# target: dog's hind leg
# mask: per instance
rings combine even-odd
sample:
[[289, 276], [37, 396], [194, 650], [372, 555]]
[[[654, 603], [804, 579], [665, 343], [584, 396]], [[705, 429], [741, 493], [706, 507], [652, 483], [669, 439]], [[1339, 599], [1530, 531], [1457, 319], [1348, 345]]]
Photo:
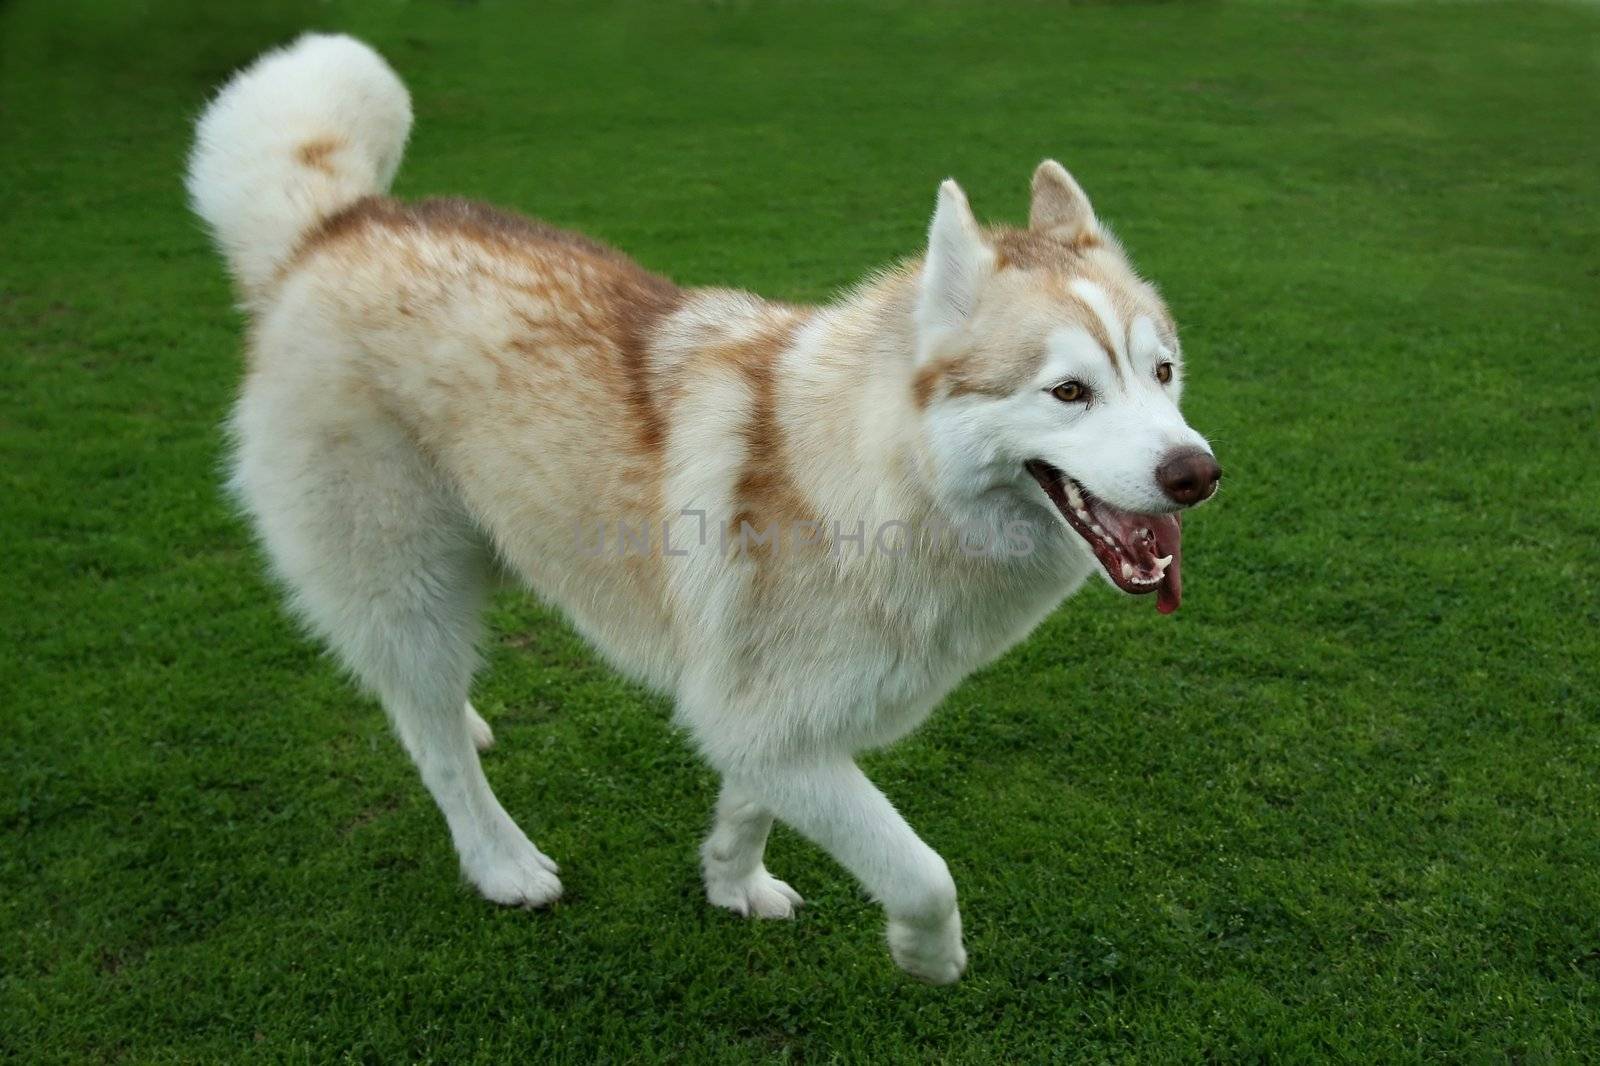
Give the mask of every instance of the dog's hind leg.
[[475, 748], [481, 752], [487, 750], [494, 745], [495, 739], [493, 732], [489, 724], [480, 715], [469, 701], [465, 705], [465, 714], [470, 734]]
[[532, 844], [497, 801], [481, 769], [475, 744], [488, 737], [467, 699], [489, 574], [489, 550], [447, 483], [397, 425], [345, 398], [320, 396], [258, 379], [249, 385], [234, 414], [238, 445], [234, 487], [252, 515], [277, 571], [290, 588], [294, 605], [382, 704], [446, 821], [466, 876], [486, 898], [509, 905], [538, 906], [554, 901], [562, 891], [555, 865]]
[[789, 918], [804, 901], [789, 885], [767, 873], [763, 861], [764, 848], [774, 817], [755, 796], [731, 782], [725, 781], [717, 804], [714, 827], [701, 848], [703, 875], [709, 902], [748, 917], [771, 918]]

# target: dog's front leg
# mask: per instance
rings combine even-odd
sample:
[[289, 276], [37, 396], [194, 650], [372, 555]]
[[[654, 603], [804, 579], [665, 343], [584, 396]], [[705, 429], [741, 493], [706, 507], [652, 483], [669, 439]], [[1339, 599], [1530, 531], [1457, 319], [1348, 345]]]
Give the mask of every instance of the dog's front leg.
[[938, 985], [958, 980], [966, 966], [955, 885], [944, 860], [925, 844], [850, 758], [841, 758], [797, 764], [770, 765], [729, 775], [724, 788], [757, 798], [769, 811], [829, 852], [884, 906], [888, 920], [888, 943], [895, 962], [909, 973]]
[[703, 873], [708, 899], [712, 904], [732, 910], [746, 917], [771, 918], [790, 918], [804, 901], [789, 885], [771, 875], [764, 866], [763, 855], [773, 816], [759, 796], [743, 790], [732, 780], [725, 780], [717, 805], [714, 827], [701, 848]]

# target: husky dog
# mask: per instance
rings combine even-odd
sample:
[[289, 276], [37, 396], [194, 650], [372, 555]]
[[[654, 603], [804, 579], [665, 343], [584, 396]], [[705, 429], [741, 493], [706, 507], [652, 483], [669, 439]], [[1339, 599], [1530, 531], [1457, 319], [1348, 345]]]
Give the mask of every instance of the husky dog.
[[683, 289], [588, 238], [458, 199], [402, 204], [386, 197], [412, 122], [408, 93], [379, 55], [349, 37], [307, 36], [238, 73], [202, 114], [186, 188], [221, 249], [250, 319], [247, 374], [232, 417], [233, 485], [298, 613], [381, 702], [446, 821], [466, 878], [490, 901], [537, 908], [560, 897], [557, 867], [502, 809], [479, 764], [492, 732], [468, 701], [485, 599], [499, 574], [513, 574], [564, 614], [617, 669], [676, 700], [676, 720], [723, 779], [713, 825], [700, 853], [708, 901], [750, 917], [789, 918], [802, 899], [762, 863], [772, 821], [783, 820], [838, 859], [886, 909], [890, 953], [902, 968], [932, 983], [954, 982], [966, 967], [955, 884], [947, 867], [855, 765], [855, 754], [907, 735], [966, 674], [1012, 647], [1096, 570], [1125, 593], [1152, 593], [1162, 613], [1180, 603], [1180, 511], [1212, 496], [1221, 474], [1207, 444], [1178, 413], [1183, 374], [1175, 325], [1155, 289], [1138, 277], [1072, 177], [1053, 160], [1035, 170], [1028, 228], [980, 228], [955, 181], [939, 186], [925, 256], [875, 276], [827, 307], [797, 307], [726, 289]]

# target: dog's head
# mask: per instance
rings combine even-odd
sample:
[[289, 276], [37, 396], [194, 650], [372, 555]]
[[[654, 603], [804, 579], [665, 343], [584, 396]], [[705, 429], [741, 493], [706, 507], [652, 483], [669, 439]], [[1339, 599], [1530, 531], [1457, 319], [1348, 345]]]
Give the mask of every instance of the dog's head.
[[1211, 497], [1222, 474], [1205, 439], [1188, 425], [1178, 408], [1185, 373], [1176, 328], [1158, 292], [1135, 273], [1119, 244], [1099, 222], [1083, 190], [1059, 163], [1046, 160], [1034, 173], [1028, 228], [981, 230], [960, 187], [952, 180], [941, 185], [918, 289], [915, 316], [918, 366], [915, 384], [936, 495], [965, 522], [994, 527], [1017, 515], [1048, 516], [1096, 559], [1112, 584], [1129, 593], [1159, 592], [1158, 605], [1164, 613], [1177, 607], [1180, 594], [1180, 512]]

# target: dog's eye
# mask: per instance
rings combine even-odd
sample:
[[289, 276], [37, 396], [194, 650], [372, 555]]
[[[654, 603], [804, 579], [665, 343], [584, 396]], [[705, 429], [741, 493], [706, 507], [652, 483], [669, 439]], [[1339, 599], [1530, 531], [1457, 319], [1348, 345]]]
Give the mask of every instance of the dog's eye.
[[1062, 402], [1069, 403], [1083, 402], [1088, 399], [1089, 389], [1081, 383], [1076, 381], [1068, 381], [1055, 387], [1051, 390], [1053, 397]]
[[1169, 361], [1160, 363], [1156, 368], [1155, 374], [1158, 381], [1163, 384], [1168, 384], [1172, 380], [1173, 372], [1173, 363]]

